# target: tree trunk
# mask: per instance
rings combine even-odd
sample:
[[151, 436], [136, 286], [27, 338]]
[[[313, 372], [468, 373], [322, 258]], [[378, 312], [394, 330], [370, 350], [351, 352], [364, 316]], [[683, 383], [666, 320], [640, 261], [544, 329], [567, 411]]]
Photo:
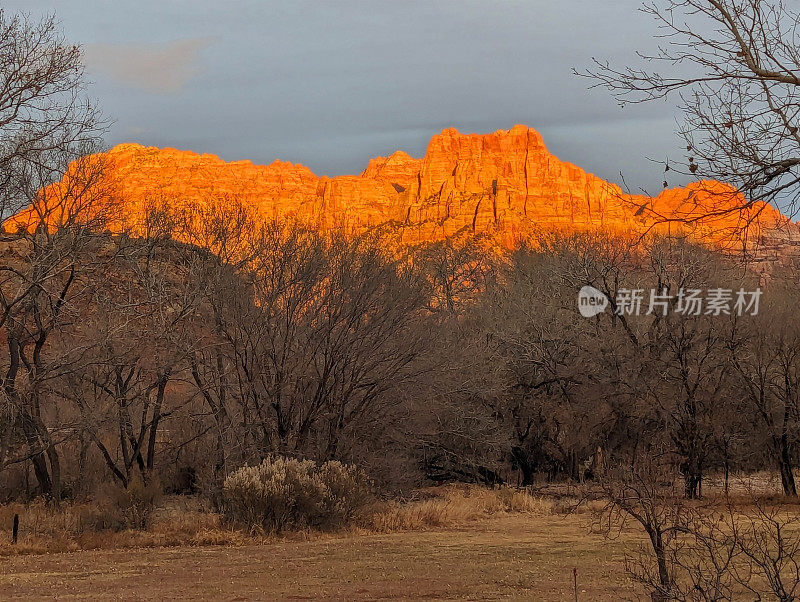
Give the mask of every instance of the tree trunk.
[[650, 531], [650, 538], [657, 561], [658, 574], [659, 578], [658, 590], [651, 593], [651, 598], [652, 602], [665, 602], [669, 600], [672, 589], [672, 581], [669, 573], [666, 556], [666, 552], [661, 532], [656, 529]]
[[51, 488], [51, 496], [55, 505], [59, 505], [61, 498], [61, 479], [60, 460], [59, 455], [54, 445], [50, 443], [46, 451], [50, 466]]
[[788, 496], [797, 496], [797, 492], [796, 485], [793, 473], [791, 460], [788, 448], [788, 442], [785, 433], [781, 440], [781, 447], [779, 459], [779, 467], [782, 485], [784, 494]]
[[724, 464], [724, 492], [726, 496], [729, 494], [729, 484], [730, 466], [729, 457], [726, 452]]
[[146, 467], [148, 476], [152, 476], [154, 465], [156, 452], [157, 438], [157, 433], [161, 417], [161, 412], [163, 405], [165, 391], [169, 378], [169, 374], [159, 375], [156, 399], [153, 410], [149, 433]]
[[47, 498], [52, 498], [53, 492], [53, 486], [47, 464], [47, 459], [44, 453], [44, 447], [38, 431], [35, 416], [31, 414], [30, 409], [23, 401], [17, 391], [16, 380], [20, 366], [21, 352], [18, 335], [9, 329], [7, 333], [9, 356], [9, 366], [2, 383], [6, 394], [13, 407], [19, 408], [20, 414], [20, 424], [25, 441], [28, 446], [31, 456], [31, 460], [36, 478], [39, 484], [40, 494]]
[[24, 411], [21, 419], [23, 432], [27, 444], [31, 454], [31, 460], [36, 478], [39, 485], [40, 494], [46, 498], [53, 499], [54, 493], [53, 481], [51, 477], [47, 462], [44, 446], [37, 430], [34, 417]]
[[690, 449], [687, 457], [681, 466], [681, 471], [684, 477], [685, 491], [684, 492], [686, 499], [698, 499], [701, 497], [702, 467], [699, 456], [695, 450]]
[[519, 447], [513, 447], [511, 450], [512, 457], [519, 468], [522, 476], [521, 485], [524, 486], [529, 486], [534, 484], [534, 466], [529, 462], [523, 449]]
[[788, 496], [797, 496], [796, 486], [794, 477], [790, 451], [788, 432], [788, 426], [790, 418], [789, 404], [785, 402], [783, 420], [779, 445], [779, 467], [784, 494]]
[[700, 488], [702, 480], [701, 475], [694, 471], [684, 471], [685, 495], [685, 499], [699, 499], [701, 496], [701, 492]]
[[81, 434], [80, 439], [80, 449], [78, 463], [77, 492], [82, 494], [88, 492], [89, 490], [87, 475], [87, 464], [88, 454], [90, 446], [90, 442]]
[[576, 481], [580, 481], [580, 476], [578, 456], [576, 450], [570, 450], [568, 457], [569, 461], [569, 475], [571, 480]]
[[52, 498], [52, 483], [50, 479], [49, 473], [45, 456], [42, 452], [34, 455], [31, 459], [37, 481], [39, 485], [40, 493], [47, 498]]

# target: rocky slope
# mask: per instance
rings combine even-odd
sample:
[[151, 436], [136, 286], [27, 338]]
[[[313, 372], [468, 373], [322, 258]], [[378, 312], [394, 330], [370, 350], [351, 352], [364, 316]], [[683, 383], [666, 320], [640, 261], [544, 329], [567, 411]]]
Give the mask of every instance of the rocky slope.
[[[213, 155], [127, 144], [118, 145], [102, 156], [104, 164], [103, 184], [123, 209], [108, 226], [111, 231], [140, 228], [148, 207], [164, 202], [175, 208], [201, 205], [212, 199], [240, 201], [256, 209], [264, 218], [293, 217], [325, 230], [339, 228], [350, 234], [381, 226], [393, 232], [404, 243], [434, 240], [460, 232], [488, 233], [507, 247], [541, 229], [587, 230], [594, 229], [640, 233], [649, 231], [682, 232], [714, 244], [732, 247], [747, 246], [772, 251], [800, 242], [800, 228], [769, 206], [758, 204], [741, 212], [726, 211], [744, 202], [731, 188], [716, 182], [697, 182], [685, 188], [666, 190], [656, 197], [626, 194], [618, 187], [550, 154], [538, 132], [524, 125], [488, 134], [462, 134], [450, 128], [433, 137], [423, 158], [416, 159], [401, 151], [371, 160], [360, 176], [318, 177], [303, 165], [277, 161], [265, 167], [246, 161], [226, 162]], [[31, 212], [23, 212], [5, 223], [7, 231], [27, 226], [33, 221]], [[56, 188], [62, 196], [70, 181], [70, 174]]]

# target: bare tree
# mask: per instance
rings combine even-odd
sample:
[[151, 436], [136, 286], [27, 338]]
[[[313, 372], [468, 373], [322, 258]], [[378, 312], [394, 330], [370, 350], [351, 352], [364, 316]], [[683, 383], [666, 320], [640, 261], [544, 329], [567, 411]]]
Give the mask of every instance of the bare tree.
[[61, 178], [68, 162], [81, 157], [94, 148], [105, 128], [99, 112], [85, 96], [81, 48], [66, 41], [54, 16], [48, 16], [38, 22], [25, 15], [10, 16], [6, 11], [0, 11], [0, 221], [30, 204], [32, 187], [37, 190]]
[[796, 303], [795, 283], [776, 279], [765, 291], [766, 299], [765, 306], [758, 316], [748, 321], [734, 339], [729, 342], [731, 362], [744, 396], [744, 411], [752, 420], [755, 429], [760, 424], [763, 429], [772, 466], [779, 468], [784, 495], [797, 496], [794, 472], [797, 440], [800, 429], [800, 336], [795, 319]]
[[259, 311], [254, 308], [253, 274], [249, 271], [265, 250], [261, 245], [264, 239], [257, 234], [264, 226], [252, 210], [237, 198], [215, 198], [189, 212], [181, 219], [178, 236], [194, 244], [185, 248], [185, 263], [196, 267], [191, 276], [203, 300], [202, 315], [207, 316], [205, 325], [195, 331], [204, 335], [185, 339], [184, 346], [192, 382], [207, 408], [213, 434], [213, 465], [211, 479], [212, 499], [217, 502], [231, 460], [238, 464], [244, 463], [246, 456], [244, 439], [234, 424], [238, 405], [241, 409], [244, 403], [241, 373], [237, 373], [236, 353], [240, 339], [235, 333], [245, 325], [238, 320]]
[[[113, 203], [98, 186], [103, 162], [84, 156], [96, 149], [103, 127], [98, 110], [85, 99], [80, 48], [65, 41], [53, 16], [36, 22], [25, 16], [10, 17], [0, 10], [0, 220], [28, 205], [28, 209], [10, 227], [15, 231], [14, 256], [0, 266], [0, 327], [4, 327], [7, 352], [2, 382], [5, 398], [15, 409], [15, 421], [25, 445], [16, 460], [31, 459], [42, 493], [58, 501], [60, 494], [60, 467], [56, 445], [44, 420], [42, 387], [54, 367], [45, 358], [45, 349], [70, 312], [73, 299], [82, 288], [78, 259], [94, 222], [100, 222]], [[69, 168], [71, 177], [65, 183], [55, 184]]]
[[644, 454], [632, 465], [616, 466], [599, 487], [608, 502], [596, 516], [595, 528], [606, 536], [616, 537], [620, 530], [632, 523], [642, 528], [648, 540], [637, 552], [626, 556], [626, 571], [649, 592], [653, 601], [717, 601], [749, 598], [788, 601], [796, 600], [800, 581], [798, 522], [795, 513], [779, 505], [762, 500], [752, 491], [746, 504], [737, 504], [731, 497], [699, 503], [686, 501], [675, 486], [678, 469], [669, 459], [669, 454]]
[[534, 250], [522, 248], [512, 254], [510, 271], [502, 289], [504, 293], [490, 298], [488, 310], [493, 315], [498, 351], [507, 365], [508, 389], [494, 409], [497, 416], [502, 416], [511, 432], [510, 455], [514, 466], [520, 470], [523, 485], [532, 485], [534, 473], [546, 473], [551, 479], [560, 474], [579, 481], [582, 477], [580, 462], [596, 448], [598, 423], [594, 420], [604, 415], [602, 393], [590, 381], [589, 375], [596, 367], [592, 350], [595, 339], [592, 324], [576, 318], [573, 286], [564, 286], [567, 251], [556, 240], [549, 240], [543, 247]]
[[410, 253], [413, 263], [424, 275], [430, 285], [430, 305], [432, 311], [443, 311], [452, 314], [460, 314], [466, 306], [476, 303], [485, 294], [498, 270], [498, 264], [502, 258], [491, 246], [491, 241], [471, 235], [465, 237], [464, 233], [438, 241], [423, 244], [411, 249]]
[[669, 456], [655, 448], [647, 453], [638, 454], [634, 462], [612, 467], [602, 482], [602, 491], [607, 503], [599, 514], [595, 526], [599, 532], [612, 537], [632, 521], [638, 524], [645, 532], [648, 542], [645, 552], [636, 559], [627, 559], [627, 570], [638, 581], [647, 585], [653, 602], [664, 602], [673, 598], [675, 586], [675, 576], [670, 556], [675, 541], [686, 524], [686, 507], [675, 487], [676, 469]]
[[93, 273], [104, 261], [103, 255], [92, 255], [93, 228], [102, 223], [113, 204], [95, 184], [102, 179], [103, 164], [88, 157], [72, 162], [70, 179], [63, 184], [33, 191], [28, 217], [32, 219], [31, 227], [26, 226], [7, 238], [10, 253], [0, 268], [0, 325], [4, 330], [4, 342], [7, 349], [2, 385], [6, 398], [16, 409], [17, 427], [24, 436], [24, 452], [7, 461], [31, 460], [43, 494], [58, 500], [60, 485], [60, 464], [52, 429], [46, 424], [44, 407], [48, 384], [74, 362], [77, 349], [66, 349], [59, 355], [47, 353], [61, 329], [79, 319], [80, 303], [92, 286]]
[[648, 102], [675, 96], [685, 119], [678, 132], [686, 147], [686, 160], [669, 163], [666, 168], [700, 178], [717, 179], [730, 184], [744, 195], [743, 200], [731, 193], [719, 207], [707, 209], [710, 216], [753, 208], [747, 215], [751, 218], [759, 211], [758, 201], [772, 202], [793, 212], [798, 210], [796, 196], [800, 179], [800, 96], [800, 51], [798, 42], [800, 15], [783, 0], [659, 0], [645, 4], [642, 10], [653, 17], [659, 29], [658, 45], [654, 50], [638, 52], [638, 64], [622, 68], [595, 59], [595, 67], [579, 74], [594, 78], [596, 85], [608, 88], [621, 104]]
[[114, 275], [105, 283], [97, 285], [90, 301], [95, 311], [75, 334], [75, 339], [87, 341], [90, 347], [81, 370], [69, 375], [70, 393], [67, 397], [78, 407], [82, 418], [82, 431], [100, 452], [112, 475], [126, 487], [136, 475], [148, 482], [155, 471], [159, 428], [177, 408], [168, 405], [168, 386], [186, 364], [186, 340], [200, 336], [193, 320], [201, 299], [190, 279], [172, 264], [180, 255], [167, 240], [153, 247], [150, 241], [133, 240], [117, 251], [113, 267]]

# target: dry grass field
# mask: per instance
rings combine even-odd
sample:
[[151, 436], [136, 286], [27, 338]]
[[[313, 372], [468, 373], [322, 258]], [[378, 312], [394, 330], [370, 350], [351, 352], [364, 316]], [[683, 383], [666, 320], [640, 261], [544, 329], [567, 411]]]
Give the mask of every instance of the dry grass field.
[[61, 596], [80, 599], [191, 599], [238, 600], [261, 599], [334, 600], [377, 599], [489, 599], [573, 600], [573, 567], [578, 568], [579, 600], [617, 600], [634, 593], [623, 572], [622, 558], [629, 541], [606, 542], [600, 535], [588, 535], [589, 518], [584, 515], [533, 515], [510, 513], [496, 514], [458, 526], [421, 531], [380, 534], [355, 534], [269, 542], [258, 545], [141, 548], [68, 552], [48, 555], [22, 555], [0, 559], [0, 599], [51, 599]]
[[[545, 499], [511, 489], [492, 490], [466, 486], [447, 486], [421, 490], [409, 502], [379, 502], [346, 531], [327, 533], [308, 531], [269, 535], [230, 529], [219, 517], [190, 498], [167, 497], [147, 530], [99, 530], [90, 527], [97, 509], [89, 505], [64, 506], [57, 512], [41, 504], [0, 506], [0, 600], [18, 599], [249, 600], [253, 599], [310, 600], [438, 599], [574, 601], [573, 570], [577, 570], [579, 601], [638, 599], [644, 593], [625, 573], [625, 555], [635, 555], [644, 541], [640, 532], [631, 525], [609, 540], [596, 532], [596, 501], [575, 507], [571, 489], [553, 489]], [[16, 511], [22, 516], [19, 544], [10, 545], [10, 519]], [[796, 512], [796, 506], [777, 500], [790, 513]]]
[[[9, 533], [0, 530], [0, 599], [211, 599], [220, 600], [278, 599], [341, 600], [370, 599], [501, 599], [574, 600], [573, 569], [577, 568], [579, 600], [615, 600], [635, 592], [624, 573], [623, 556], [635, 545], [632, 533], [610, 542], [591, 532], [590, 513], [564, 514], [556, 503], [507, 490], [501, 492], [470, 488], [443, 488], [425, 492], [412, 502], [388, 504], [345, 533], [328, 534], [306, 532], [274, 536], [256, 536], [224, 528], [213, 515], [189, 509], [181, 499], [170, 500], [146, 532], [101, 533], [80, 529], [80, 517], [87, 509], [73, 508], [55, 514], [42, 507], [28, 509], [21, 524], [34, 522], [15, 547], [7, 544]], [[0, 514], [4, 529], [10, 509], [6, 506]]]

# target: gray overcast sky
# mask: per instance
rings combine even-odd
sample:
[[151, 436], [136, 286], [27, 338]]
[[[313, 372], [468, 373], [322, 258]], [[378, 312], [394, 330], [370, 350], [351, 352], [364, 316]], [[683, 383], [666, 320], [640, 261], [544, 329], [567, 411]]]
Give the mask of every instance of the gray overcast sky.
[[519, 0], [515, 1], [345, 0], [330, 1], [180, 0], [3, 0], [8, 12], [56, 13], [70, 41], [85, 45], [92, 96], [98, 98], [106, 115], [115, 120], [107, 143], [132, 142], [214, 153], [228, 160], [247, 159], [266, 164], [277, 158], [307, 164], [316, 174], [360, 173], [370, 158], [400, 149], [421, 157], [431, 136], [450, 125], [464, 132], [489, 132], [523, 122], [541, 131], [551, 152], [605, 178], [618, 182], [621, 171], [630, 186], [659, 191], [663, 170], [646, 159], [680, 154], [673, 107], [666, 103], [620, 109], [604, 90], [587, 90], [587, 81], [572, 75], [571, 67], [587, 67], [593, 55], [623, 63], [638, 49], [653, 48], [654, 22], [638, 11], [638, 0]]

